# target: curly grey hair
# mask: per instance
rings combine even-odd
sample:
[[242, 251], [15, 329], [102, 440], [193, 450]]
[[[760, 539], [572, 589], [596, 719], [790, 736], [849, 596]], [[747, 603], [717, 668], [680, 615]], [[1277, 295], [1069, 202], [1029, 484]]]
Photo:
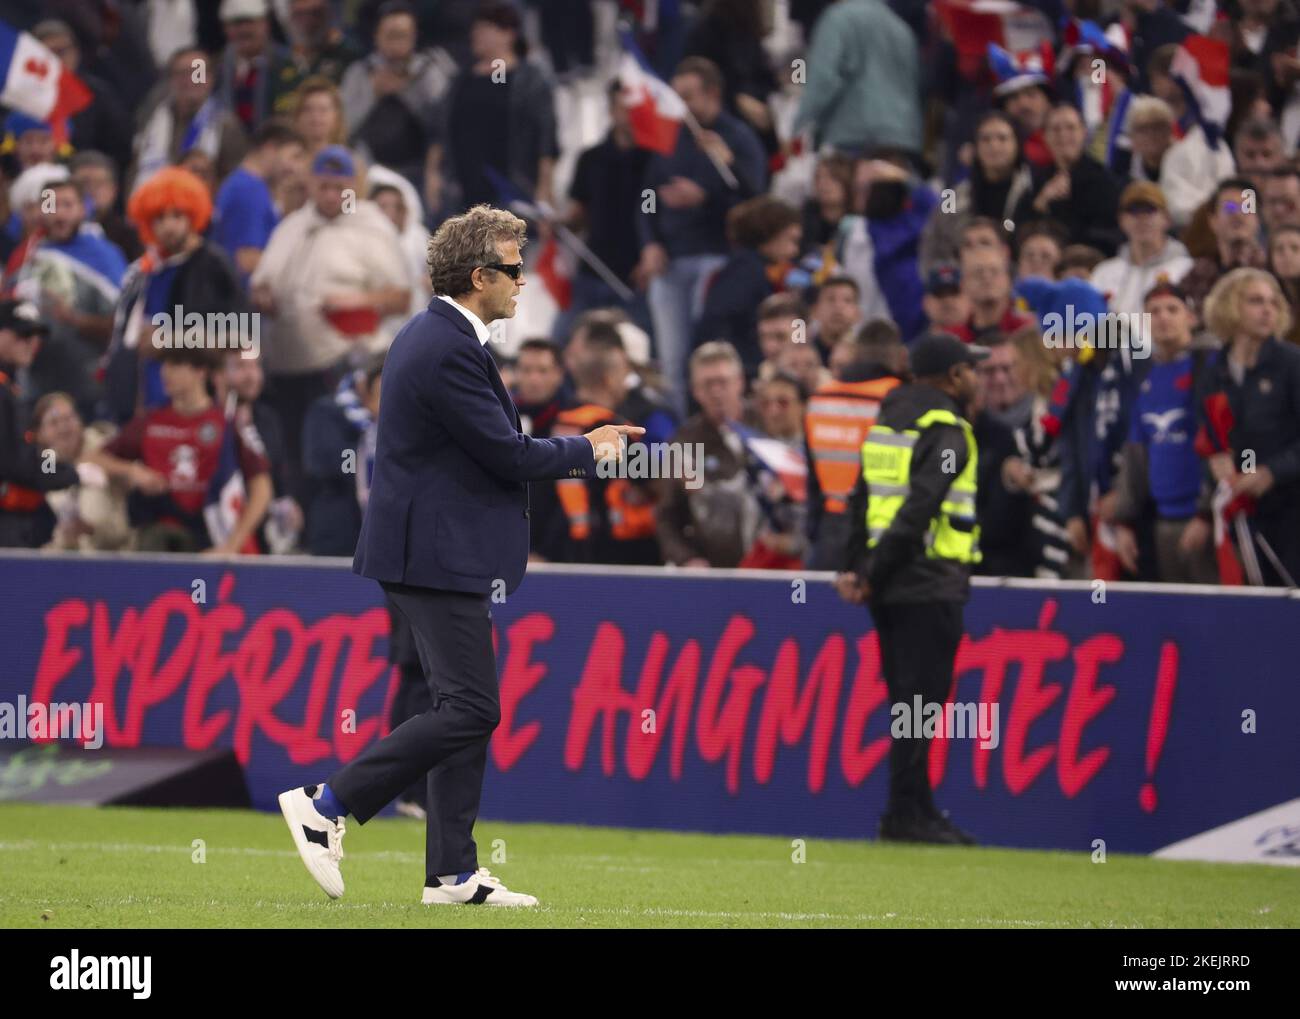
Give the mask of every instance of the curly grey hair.
[[427, 261], [433, 293], [455, 297], [473, 290], [471, 276], [474, 269], [500, 260], [497, 244], [514, 240], [521, 250], [526, 242], [526, 223], [508, 211], [481, 204], [444, 222], [428, 242]]

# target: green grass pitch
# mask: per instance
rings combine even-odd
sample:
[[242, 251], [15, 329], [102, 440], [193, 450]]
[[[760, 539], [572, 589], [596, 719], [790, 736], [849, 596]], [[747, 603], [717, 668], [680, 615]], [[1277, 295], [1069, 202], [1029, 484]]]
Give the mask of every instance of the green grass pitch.
[[[305, 873], [280, 815], [254, 812], [60, 807], [10, 803], [0, 805], [0, 928], [283, 927], [988, 927], [1227, 928], [1300, 926], [1296, 870], [1286, 867], [1184, 863], [1112, 854], [1105, 863], [1092, 863], [1090, 854], [886, 845], [869, 842], [804, 839], [805, 862], [795, 863], [794, 838], [702, 835], [481, 821], [476, 830], [481, 860], [511, 887], [535, 894], [543, 905], [531, 910], [422, 906], [423, 824], [401, 818], [351, 826], [345, 841], [345, 897], [331, 903]], [[195, 863], [194, 840], [202, 839], [206, 860]], [[493, 864], [494, 842], [506, 860]]]

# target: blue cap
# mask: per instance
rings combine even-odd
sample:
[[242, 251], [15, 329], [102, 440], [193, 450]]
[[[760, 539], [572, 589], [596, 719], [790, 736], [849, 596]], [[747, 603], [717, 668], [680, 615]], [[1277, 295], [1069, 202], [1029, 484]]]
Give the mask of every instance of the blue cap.
[[958, 267], [950, 263], [942, 263], [934, 266], [929, 272], [926, 283], [925, 292], [931, 295], [942, 293], [955, 293], [960, 291], [961, 275]]
[[19, 138], [24, 132], [35, 130], [48, 132], [52, 130], [50, 124], [16, 111], [9, 113], [4, 122], [5, 131], [12, 134], [15, 139]]
[[356, 173], [355, 161], [348, 149], [340, 145], [330, 145], [321, 150], [314, 158], [311, 167], [311, 172], [316, 175], [340, 177], [354, 177]]

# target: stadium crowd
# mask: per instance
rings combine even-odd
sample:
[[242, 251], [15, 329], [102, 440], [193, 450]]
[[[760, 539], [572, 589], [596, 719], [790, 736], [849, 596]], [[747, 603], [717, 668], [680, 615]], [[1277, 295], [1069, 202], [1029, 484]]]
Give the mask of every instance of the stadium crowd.
[[[30, 32], [90, 89], [90, 103], [59, 124], [6, 112], [0, 187], [0, 546], [65, 549], [352, 556], [367, 495], [386, 348], [406, 320], [431, 300], [424, 246], [439, 223], [477, 203], [527, 203], [529, 280], [555, 303], [551, 329], [490, 347], [531, 435], [581, 434], [610, 421], [644, 425], [646, 442], [703, 450], [691, 476], [570, 479], [532, 486], [533, 557], [542, 561], [834, 570], [841, 565], [861, 444], [883, 397], [907, 375], [909, 344], [935, 330], [990, 348], [970, 416], [979, 443], [980, 569], [990, 575], [1295, 585], [1300, 570], [1300, 14], [1292, 0], [1035, 0], [1007, 17], [980, 14], [957, 0], [706, 0], [702, 2], [303, 0], [15, 0], [5, 6], [12, 29]], [[685, 108], [667, 145], [645, 118], [672, 120], [672, 105], [629, 90], [614, 28], [624, 28]], [[158, 343], [157, 316], [190, 317], [236, 322], [238, 349]], [[595, 106], [605, 133], [595, 143], [566, 148], [581, 96]]]

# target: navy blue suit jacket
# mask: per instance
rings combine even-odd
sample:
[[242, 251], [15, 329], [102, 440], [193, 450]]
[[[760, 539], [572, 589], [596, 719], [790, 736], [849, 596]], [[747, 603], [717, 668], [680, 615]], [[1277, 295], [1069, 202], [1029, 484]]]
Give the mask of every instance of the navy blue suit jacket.
[[520, 432], [517, 410], [490, 356], [462, 312], [436, 297], [397, 334], [387, 355], [383, 375], [376, 455], [370, 492], [353, 564], [354, 572], [377, 580], [482, 594], [492, 592], [494, 581], [503, 580], [509, 594], [523, 581], [529, 549], [528, 482], [595, 475], [594, 449], [585, 437], [534, 438]]

